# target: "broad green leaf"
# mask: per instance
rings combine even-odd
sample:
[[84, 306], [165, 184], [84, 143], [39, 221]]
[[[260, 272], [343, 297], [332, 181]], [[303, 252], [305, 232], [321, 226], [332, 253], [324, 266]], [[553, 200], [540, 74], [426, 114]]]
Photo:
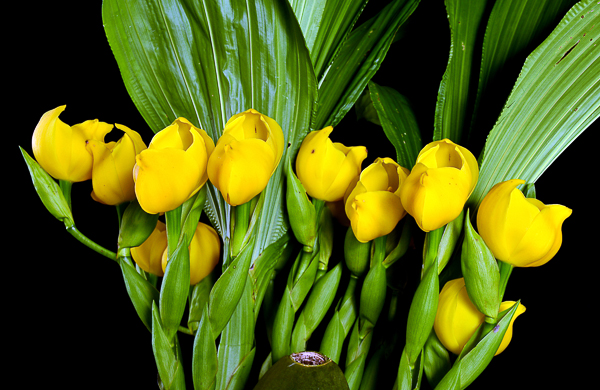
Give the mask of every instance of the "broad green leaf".
[[477, 42], [478, 32], [483, 24], [482, 17], [486, 8], [487, 0], [446, 0], [446, 8], [450, 25], [451, 39], [449, 61], [441, 82], [435, 112], [433, 141], [447, 138], [458, 144], [463, 144], [463, 133], [467, 133], [470, 117], [468, 111], [471, 98], [469, 94], [473, 80], [472, 70], [477, 68], [473, 61]]
[[320, 129], [326, 126], [336, 126], [358, 99], [372, 77], [376, 72], [387, 53], [398, 29], [417, 7], [419, 0], [394, 0], [375, 16], [353, 30], [343, 44], [340, 50], [319, 81], [319, 99], [316, 117], [311, 128]]
[[478, 183], [466, 206], [475, 210], [491, 187], [497, 183], [510, 179], [521, 179], [533, 184], [563, 150], [600, 115], [600, 45], [596, 44], [600, 36], [600, 16], [597, 1], [587, 0], [578, 3], [572, 8], [546, 40], [529, 56], [498, 120], [488, 137], [483, 154]]
[[397, 154], [397, 162], [402, 166], [410, 170], [414, 165], [417, 157], [422, 147], [420, 133], [416, 119], [408, 101], [405, 97], [392, 88], [378, 85], [370, 80], [369, 85], [370, 96], [377, 113], [379, 120], [388, 139], [393, 145]]
[[324, 70], [330, 62], [362, 12], [368, 0], [289, 0], [297, 18], [305, 38], [317, 79], [321, 77]]
[[[302, 33], [289, 4], [284, 1], [247, 1], [237, 0], [229, 2], [178, 0], [162, 0], [150, 2], [139, 0], [124, 1], [106, 0], [103, 4], [103, 20], [107, 36], [127, 89], [137, 107], [154, 132], [159, 131], [178, 117], [184, 117], [207, 132], [215, 141], [219, 138], [226, 122], [231, 115], [253, 108], [277, 121], [282, 128], [289, 147], [285, 157], [294, 155], [308, 129], [316, 96], [316, 82]], [[283, 213], [282, 169], [280, 165], [262, 196], [270, 207], [264, 210], [259, 230], [255, 256], [285, 232]], [[229, 207], [211, 184], [207, 184], [207, 203], [206, 211], [218, 232], [228, 241]]]
[[127, 292], [131, 300], [138, 315], [150, 332], [152, 328], [152, 308], [153, 302], [159, 302], [160, 293], [155, 287], [136, 271], [133, 265], [130, 257], [119, 257], [118, 260], [123, 276]]
[[[513, 62], [523, 54], [523, 58], [534, 49], [531, 45], [541, 41], [541, 35], [546, 29], [554, 27], [570, 7], [575, 4], [577, 0], [500, 0], [495, 2], [487, 23], [483, 44], [481, 68], [479, 75], [479, 83], [472, 124], [469, 132], [490, 131], [485, 127], [488, 122], [485, 118], [477, 118], [479, 103], [485, 104], [487, 112], [495, 112], [488, 107], [495, 104], [494, 96], [500, 91], [504, 92], [504, 86], [498, 84], [498, 76], [513, 69]], [[497, 113], [502, 109], [499, 105]]]

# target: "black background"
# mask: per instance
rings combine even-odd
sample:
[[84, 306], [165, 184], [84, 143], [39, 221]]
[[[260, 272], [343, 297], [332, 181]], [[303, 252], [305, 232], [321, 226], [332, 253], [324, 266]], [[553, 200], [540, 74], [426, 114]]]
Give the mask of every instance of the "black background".
[[[21, 31], [9, 31], [6, 37], [8, 53], [3, 59], [12, 69], [5, 73], [10, 110], [4, 112], [4, 132], [18, 139], [10, 143], [8, 157], [3, 157], [11, 179], [3, 186], [8, 208], [9, 254], [5, 259], [4, 301], [9, 305], [3, 316], [3, 337], [9, 340], [9, 367], [26, 368], [27, 375], [23, 375], [12, 369], [4, 370], [4, 379], [19, 381], [24, 389], [53, 384], [63, 388], [156, 388], [156, 367], [152, 351], [150, 334], [138, 318], [128, 297], [118, 265], [79, 244], [45, 209], [35, 192], [16, 144], [31, 154], [31, 135], [42, 114], [62, 104], [68, 105], [60, 119], [71, 125], [95, 118], [108, 123], [121, 123], [139, 132], [148, 144], [153, 135], [129, 97], [104, 34], [100, 1], [80, 2], [43, 2], [36, 6], [22, 5]], [[557, 256], [543, 267], [515, 270], [509, 282], [505, 299], [521, 300], [528, 310], [516, 321], [513, 341], [506, 351], [497, 357], [471, 388], [495, 388], [501, 384], [518, 390], [563, 385], [576, 388], [594, 373], [593, 368], [598, 361], [594, 313], [598, 303], [594, 284], [597, 255], [596, 221], [597, 169], [592, 163], [598, 126], [596, 122], [564, 152], [536, 183], [538, 197], [546, 203], [560, 203], [572, 208], [574, 214], [563, 224], [564, 242]], [[422, 133], [430, 137], [439, 82], [445, 69], [449, 46], [449, 35], [443, 2], [423, 2], [411, 17], [407, 32], [418, 38], [394, 43], [374, 82], [393, 87], [408, 97], [414, 107]], [[117, 218], [114, 208], [95, 203], [90, 197], [91, 182], [73, 186], [73, 207], [76, 224], [82, 232], [109, 249], [116, 250]], [[357, 118], [352, 110], [333, 133], [331, 138], [349, 145], [364, 144], [370, 154], [363, 167], [379, 156], [395, 156], [380, 128]], [[490, 103], [489, 116], [494, 121], [499, 108]], [[512, 81], [517, 77], [522, 58], [512, 71]], [[423, 135], [423, 143], [431, 141]]]

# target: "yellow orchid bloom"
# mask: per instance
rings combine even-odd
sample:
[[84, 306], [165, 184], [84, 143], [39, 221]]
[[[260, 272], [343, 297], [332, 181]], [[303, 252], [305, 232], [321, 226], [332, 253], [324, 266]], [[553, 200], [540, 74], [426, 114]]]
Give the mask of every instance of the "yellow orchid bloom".
[[135, 159], [137, 154], [146, 149], [146, 146], [139, 134], [125, 126], [116, 123], [116, 127], [125, 133], [119, 141], [106, 144], [102, 141], [96, 140], [88, 140], [87, 149], [93, 156], [92, 183], [93, 187], [92, 198], [101, 203], [109, 205], [117, 205], [121, 203], [135, 199], [135, 195], [133, 175], [133, 168], [136, 161]]
[[223, 134], [219, 139], [214, 150], [209, 159], [207, 169], [209, 178], [212, 184], [218, 188], [226, 202], [233, 206], [244, 204], [264, 190], [271, 176], [277, 167], [282, 156], [284, 148], [284, 136], [281, 128], [277, 122], [253, 109], [249, 109], [230, 118], [226, 124]]
[[455, 219], [460, 213], [477, 182], [479, 171], [477, 161], [471, 152], [447, 139], [433, 142], [425, 146], [418, 155], [417, 160], [401, 191], [400, 195], [403, 204], [409, 214], [413, 216], [419, 227], [424, 231], [430, 231], [440, 228]]
[[358, 241], [366, 242], [390, 233], [401, 219], [405, 216], [406, 212], [400, 199], [399, 193], [409, 173], [407, 169], [399, 165], [390, 158], [377, 158], [373, 163], [363, 170], [355, 184], [349, 186], [345, 196], [345, 211], [350, 221], [353, 232]]
[[166, 226], [162, 221], [157, 221], [157, 225], [151, 234], [140, 246], [131, 248], [131, 254], [134, 261], [145, 271], [158, 276], [163, 276], [164, 272], [162, 266], [162, 257], [164, 252], [168, 245], [167, 241]]
[[86, 148], [87, 140], [94, 140], [103, 141], [106, 134], [112, 130], [112, 125], [96, 120], [89, 120], [71, 127], [58, 118], [67, 106], [63, 105], [45, 113], [40, 120], [34, 131], [32, 139], [32, 149], [36, 160], [45, 171], [56, 179], [74, 182], [89, 180], [92, 176], [92, 166], [93, 162], [91, 153]]
[[205, 131], [194, 126], [187, 120], [183, 118], [178, 118], [169, 126], [155, 134], [148, 148], [137, 155], [136, 162], [133, 172], [135, 184], [135, 192], [140, 205], [145, 212], [152, 214], [161, 213], [175, 209], [182, 204], [199, 190], [207, 180], [206, 168], [208, 159], [214, 148], [214, 143]]
[[349, 185], [361, 173], [361, 164], [368, 154], [365, 146], [347, 147], [340, 143], [333, 143], [329, 137], [334, 128], [329, 126], [319, 131], [313, 131], [306, 136], [299, 150], [296, 162], [296, 173], [305, 190], [311, 197], [329, 202], [334, 202], [342, 199]]
[[545, 205], [537, 199], [526, 198], [517, 186], [526, 183], [522, 180], [514, 179], [496, 184], [487, 194], [480, 205], [477, 216], [477, 225], [479, 233], [496, 258], [517, 267], [529, 267], [542, 265], [549, 261], [558, 251], [562, 243], [562, 234], [561, 227], [565, 219], [571, 215], [572, 210], [562, 205]]
[[[484, 322], [485, 316], [483, 313], [479, 312], [469, 298], [463, 277], [447, 282], [440, 293], [439, 298], [438, 307], [434, 324], [434, 329], [438, 338], [445, 348], [458, 356], [470, 338], [480, 325]], [[516, 318], [527, 309], [521, 303], [515, 313], [507, 329], [499, 347], [495, 354], [497, 355], [504, 351], [512, 339], [513, 329], [513, 325]], [[501, 312], [513, 306], [516, 302], [506, 301], [501, 303], [499, 310]]]
[[[220, 250], [221, 246], [218, 234], [211, 226], [200, 222], [197, 227], [189, 246], [190, 276], [190, 284], [195, 285], [211, 273], [214, 268], [218, 263], [220, 258]], [[165, 249], [162, 255], [162, 271], [165, 272], [168, 260], [168, 249]]]

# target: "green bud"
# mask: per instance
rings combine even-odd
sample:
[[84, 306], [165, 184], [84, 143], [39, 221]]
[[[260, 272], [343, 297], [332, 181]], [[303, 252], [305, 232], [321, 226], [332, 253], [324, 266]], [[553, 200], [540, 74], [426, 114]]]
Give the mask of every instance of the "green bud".
[[483, 240], [475, 231], [470, 223], [469, 214], [469, 210], [465, 219], [465, 236], [462, 248], [461, 257], [461, 267], [469, 297], [478, 310], [486, 316], [486, 322], [493, 322], [498, 313], [499, 307], [499, 289], [500, 275], [498, 265], [492, 253]]
[[287, 185], [286, 196], [286, 202], [290, 225], [297, 240], [306, 247], [313, 248], [317, 233], [316, 213], [315, 208], [309, 199], [303, 185], [294, 173], [291, 167], [291, 163], [288, 159], [286, 166], [286, 181]]
[[464, 209], [459, 215], [459, 216], [445, 226], [439, 245], [437, 254], [438, 258], [438, 275], [443, 270], [450, 260], [463, 231], [464, 217]]
[[151, 234], [156, 226], [159, 214], [148, 214], [141, 208], [136, 199], [130, 202], [123, 214], [119, 232], [118, 243], [118, 248], [130, 248], [140, 246]]
[[74, 226], [73, 216], [66, 200], [59, 186], [56, 182], [34, 159], [30, 157], [24, 149], [20, 148], [23, 156], [27, 165], [36, 191], [38, 195], [49, 212], [56, 218], [62, 221], [68, 227]]
[[371, 242], [361, 243], [355, 237], [351, 227], [350, 226], [347, 230], [344, 243], [344, 254], [346, 265], [353, 275], [357, 276], [361, 276], [365, 274], [369, 268], [371, 247]]
[[369, 322], [373, 327], [375, 325], [383, 307], [385, 301], [387, 284], [385, 268], [381, 262], [378, 262], [370, 269], [365, 278], [361, 292], [360, 297], [359, 309], [360, 317], [369, 321]]

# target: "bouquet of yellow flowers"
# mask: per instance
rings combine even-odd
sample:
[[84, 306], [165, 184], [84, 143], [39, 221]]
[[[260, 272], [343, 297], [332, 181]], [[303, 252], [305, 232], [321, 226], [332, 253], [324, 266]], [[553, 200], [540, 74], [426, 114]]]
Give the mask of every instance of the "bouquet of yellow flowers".
[[[114, 386], [204, 390], [245, 389], [464, 389], [498, 382], [489, 372], [517, 375], [522, 362], [540, 361], [528, 374], [534, 386], [542, 386], [535, 369], [549, 366], [549, 357], [532, 346], [557, 343], [558, 324], [583, 291], [564, 297], [564, 278], [588, 272], [571, 260], [576, 246], [586, 241], [567, 229], [563, 246], [563, 223], [584, 213], [569, 195], [555, 170], [546, 184], [539, 178], [576, 138], [600, 116], [600, 3], [596, 1], [426, 1], [288, 0], [104, 0], [89, 23], [103, 39], [84, 46], [105, 62], [91, 67], [92, 57], [68, 59], [77, 72], [58, 66], [79, 92], [58, 90], [63, 80], [43, 80], [48, 96], [29, 95], [50, 105], [37, 113], [27, 112], [30, 128], [19, 148], [35, 190], [32, 210], [44, 212], [46, 230], [64, 225], [67, 232], [45, 233], [59, 242], [60, 286], [71, 300], [55, 300], [71, 308], [42, 321], [70, 332], [45, 332], [68, 345], [78, 344], [68, 337], [84, 327], [86, 335], [78, 358], [85, 361], [96, 355], [109, 356], [93, 371], [99, 376], [128, 374]], [[96, 76], [116, 81], [116, 89], [90, 86]], [[575, 345], [551, 349], [572, 362]], [[519, 315], [532, 312], [531, 326], [520, 328]], [[105, 211], [113, 205], [118, 214], [110, 225]], [[541, 288], [540, 306], [526, 295]], [[592, 151], [571, 158], [584, 166]], [[559, 372], [557, 377], [573, 383], [572, 373]], [[99, 108], [113, 118], [103, 119], [92, 110]], [[573, 286], [582, 289], [592, 285], [579, 279]], [[68, 382], [71, 368], [57, 374]], [[549, 266], [557, 272], [538, 277]], [[553, 336], [538, 336], [548, 328]], [[101, 108], [116, 105], [118, 112]]]

